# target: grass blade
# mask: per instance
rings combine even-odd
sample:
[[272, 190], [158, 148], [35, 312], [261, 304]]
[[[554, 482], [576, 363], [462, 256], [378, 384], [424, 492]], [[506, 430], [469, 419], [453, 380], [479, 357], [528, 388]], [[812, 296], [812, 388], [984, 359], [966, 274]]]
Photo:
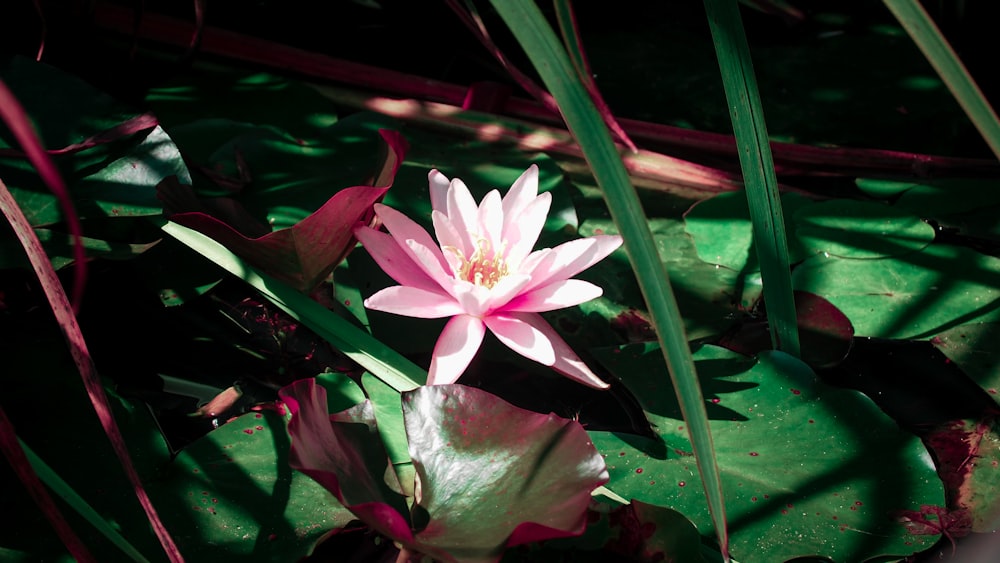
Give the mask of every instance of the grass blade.
[[89, 562], [96, 561], [87, 548], [72, 529], [42, 483], [36, 467], [30, 460], [26, 447], [17, 436], [14, 427], [1, 407], [0, 409], [0, 449], [31, 496], [73, 558], [81, 562]]
[[948, 42], [927, 13], [917, 0], [883, 0], [886, 5], [911, 37], [942, 79], [995, 155], [1000, 159], [1000, 120], [969, 73]]
[[800, 350], [789, 263], [787, 242], [776, 177], [762, 109], [747, 42], [736, 0], [705, 0], [705, 6], [720, 67], [736, 139], [753, 228], [754, 242], [761, 270], [764, 296], [773, 346], [798, 358]]
[[659, 256], [637, 195], [630, 183], [621, 158], [601, 117], [577, 76], [574, 68], [560, 42], [533, 0], [491, 0], [494, 7], [526, 52], [550, 92], [556, 99], [569, 129], [580, 145], [598, 183], [604, 193], [609, 210], [622, 236], [656, 329], [689, 432], [723, 555], [728, 560], [728, 541], [721, 481], [702, 393], [686, 339], [683, 324], [666, 270]]
[[63, 500], [133, 561], [144, 563], [149, 561], [116, 530], [95, 510], [66, 482], [21, 440], [20, 444], [28, 461], [44, 484], [59, 495]]
[[254, 287], [277, 306], [308, 327], [367, 370], [400, 393], [423, 385], [426, 380], [426, 372], [370, 335], [289, 286], [259, 272], [213, 239], [196, 231], [172, 222], [167, 222], [161, 226], [163, 231], [207, 258], [220, 267]]
[[182, 562], [183, 558], [152, 503], [132, 462], [122, 434], [113, 417], [111, 407], [70, 302], [38, 238], [18, 204], [4, 183], [0, 180], [0, 211], [6, 218], [27, 255], [66, 341], [100, 423], [114, 451], [153, 530], [170, 561], [175, 563]]

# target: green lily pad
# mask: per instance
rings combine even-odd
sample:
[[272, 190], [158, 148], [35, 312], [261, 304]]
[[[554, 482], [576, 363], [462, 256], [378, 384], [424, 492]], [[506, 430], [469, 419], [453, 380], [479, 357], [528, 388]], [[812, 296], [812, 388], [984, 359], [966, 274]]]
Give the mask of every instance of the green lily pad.
[[[692, 340], [721, 334], [732, 325], [732, 314], [749, 307], [761, 295], [760, 274], [742, 276], [739, 271], [705, 262], [697, 257], [691, 237], [686, 233], [684, 223], [678, 220], [653, 218], [649, 222], [658, 251], [665, 265], [683, 317], [688, 338]], [[595, 341], [591, 345], [605, 345], [610, 342], [656, 340], [644, 312], [645, 306], [624, 251], [620, 251], [583, 273], [579, 276], [604, 288], [604, 297], [580, 305], [578, 317], [582, 314], [584, 318], [575, 320], [576, 324], [587, 326], [587, 331], [614, 331], [599, 342]], [[581, 226], [580, 233], [585, 236], [601, 233], [614, 234], [619, 233], [613, 222], [606, 219], [589, 219]], [[574, 315], [574, 308], [550, 313], [556, 316]]]
[[166, 524], [188, 561], [215, 561], [245, 558], [256, 560], [281, 560], [306, 556], [322, 535], [331, 529], [345, 525], [355, 517], [338, 505], [332, 495], [312, 479], [293, 471], [288, 464], [289, 442], [282, 417], [272, 412], [247, 413], [220, 427], [189, 446], [176, 457], [159, 487], [153, 491], [154, 502], [167, 519]]
[[[718, 464], [721, 469], [733, 558], [745, 562], [770, 562], [817, 554], [841, 561], [858, 561], [881, 555], [906, 555], [930, 546], [936, 537], [911, 534], [893, 519], [894, 511], [944, 504], [943, 488], [925, 448], [917, 438], [904, 432], [861, 393], [822, 385], [806, 365], [781, 352], [764, 352], [757, 362], [716, 347], [703, 346], [694, 354], [703, 382]], [[611, 480], [607, 487], [621, 496], [671, 508], [689, 516], [704, 537], [714, 537], [698, 470], [676, 400], [663, 386], [669, 379], [656, 345], [644, 345], [601, 351], [600, 360], [627, 385], [642, 405], [663, 442], [620, 434], [590, 432], [595, 444], [607, 460]]]
[[200, 73], [192, 79], [192, 75], [184, 75], [149, 90], [145, 100], [168, 129], [189, 121], [192, 115], [210, 115], [216, 118], [240, 122], [266, 124], [277, 127], [300, 139], [313, 140], [319, 132], [338, 121], [336, 109], [331, 102], [301, 81], [263, 72], [252, 74], [227, 68], [213, 67], [209, 71]]
[[920, 251], [896, 257], [872, 260], [856, 260], [817, 256], [805, 261], [793, 271], [793, 284], [796, 289], [817, 294], [827, 299], [848, 316], [858, 336], [897, 338], [928, 338], [955, 326], [975, 322], [988, 322], [1000, 319], [1000, 260], [967, 248], [945, 245], [931, 245]]
[[925, 247], [934, 239], [935, 233], [933, 228], [918, 217], [906, 211], [884, 204], [851, 200], [831, 200], [801, 207], [794, 214], [797, 236], [803, 245], [811, 253], [821, 253], [848, 258], [877, 258], [905, 254]]
[[[697, 203], [684, 214], [685, 230], [693, 239], [699, 259], [711, 264], [717, 264], [738, 271], [745, 269], [752, 271], [759, 271], [756, 256], [750, 254], [752, 243], [752, 228], [746, 195], [742, 192], [727, 192]], [[798, 194], [785, 192], [781, 197], [782, 209], [785, 219], [786, 228], [792, 228], [791, 217], [802, 207], [809, 204], [809, 200]], [[789, 243], [789, 252], [793, 261], [800, 259], [806, 255], [803, 249], [792, 239]]]
[[994, 179], [950, 178], [923, 180], [919, 182], [861, 178], [856, 180], [859, 189], [871, 196], [883, 199], [895, 198], [893, 206], [923, 217], [937, 217], [947, 214], [962, 213], [1000, 204], [1000, 183]]

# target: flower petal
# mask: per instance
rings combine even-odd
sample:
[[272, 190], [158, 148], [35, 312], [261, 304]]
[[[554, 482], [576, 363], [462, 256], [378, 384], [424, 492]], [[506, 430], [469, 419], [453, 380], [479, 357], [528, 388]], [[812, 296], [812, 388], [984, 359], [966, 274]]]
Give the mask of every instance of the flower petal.
[[442, 318], [465, 313], [455, 298], [438, 290], [436, 292], [404, 286], [393, 286], [381, 290], [365, 300], [364, 305], [369, 309], [411, 317], [422, 318]]
[[493, 315], [484, 318], [485, 324], [502, 343], [523, 356], [547, 366], [551, 366], [556, 360], [550, 339], [533, 325], [526, 322], [520, 318], [528, 314], [509, 313]]
[[447, 192], [451, 181], [444, 175], [435, 169], [430, 171], [428, 175], [430, 198], [432, 204], [432, 208], [443, 213], [447, 212]]
[[462, 180], [456, 178], [451, 181], [447, 195], [446, 214], [453, 224], [457, 232], [465, 238], [465, 249], [476, 249], [476, 242], [471, 235], [477, 229], [478, 215], [478, 209], [472, 194]]
[[354, 236], [362, 243], [369, 254], [382, 269], [399, 284], [431, 291], [440, 290], [440, 285], [431, 278], [399, 245], [390, 235], [367, 227], [359, 227], [354, 230]]
[[[599, 389], [606, 389], [611, 387], [594, 374], [569, 346], [540, 315], [533, 313], [512, 313], [493, 316], [486, 319], [487, 326], [504, 344], [508, 343], [494, 328], [495, 323], [502, 331], [508, 331], [504, 336], [517, 336], [523, 334], [530, 335], [529, 344], [533, 344], [534, 350], [540, 350], [546, 348], [539, 342], [544, 339], [548, 343], [547, 348], [552, 351], [554, 359], [551, 363], [541, 362], [567, 377], [585, 385]], [[519, 348], [511, 346], [513, 350], [531, 359], [539, 360], [522, 352]], [[520, 327], [515, 327], [517, 323], [530, 327], [530, 331]], [[503, 319], [500, 324], [495, 321], [499, 319]]]
[[603, 288], [582, 280], [571, 279], [552, 283], [516, 296], [501, 309], [506, 312], [544, 312], [574, 306], [598, 297], [603, 294]]
[[617, 235], [598, 235], [567, 242], [556, 247], [539, 260], [531, 272], [526, 272], [523, 268], [521, 273], [529, 273], [532, 277], [532, 283], [527, 287], [526, 291], [557, 281], [565, 280], [597, 263], [618, 248], [622, 243], [622, 238]]
[[503, 278], [489, 290], [489, 295], [486, 304], [485, 316], [497, 310], [506, 310], [506, 306], [511, 300], [516, 298], [531, 281], [531, 276], [520, 274], [512, 274]]
[[446, 215], [435, 209], [432, 213], [432, 220], [436, 235], [444, 256], [450, 267], [452, 275], [457, 274], [461, 267], [462, 260], [471, 254], [472, 250], [465, 248], [465, 237], [459, 234], [454, 225]]
[[478, 207], [477, 228], [477, 234], [488, 242], [488, 251], [497, 252], [501, 250], [504, 221], [504, 215], [501, 203], [501, 198], [498, 190], [491, 190], [483, 199]]
[[446, 325], [435, 346], [427, 380], [427, 385], [454, 383], [467, 368], [481, 345], [485, 334], [485, 326], [481, 319], [468, 315], [458, 315], [451, 319]]
[[503, 199], [503, 208], [504, 216], [512, 218], [520, 214], [523, 209], [537, 197], [538, 185], [538, 165], [532, 164], [512, 185]]
[[457, 281], [450, 273], [450, 266], [442, 267], [440, 263], [444, 259], [439, 248], [435, 246], [428, 248], [411, 239], [405, 240], [405, 247], [410, 257], [447, 293], [454, 295], [452, 289]]
[[507, 241], [508, 245], [506, 256], [509, 265], [517, 268], [532, 250], [544, 226], [551, 204], [551, 194], [547, 192], [540, 195], [531, 202], [515, 217], [504, 217], [503, 240]]
[[467, 314], [479, 317], [485, 316], [488, 310], [491, 296], [491, 290], [483, 286], [476, 285], [470, 282], [463, 280], [455, 280], [450, 289], [450, 292], [462, 307], [464, 312]]
[[[403, 250], [407, 252], [432, 278], [437, 279], [448, 271], [450, 267], [445, 260], [438, 245], [424, 229], [408, 217], [392, 208], [382, 204], [374, 204], [375, 211], [389, 232]], [[411, 251], [416, 247], [426, 249], [426, 253], [421, 253], [423, 260]]]

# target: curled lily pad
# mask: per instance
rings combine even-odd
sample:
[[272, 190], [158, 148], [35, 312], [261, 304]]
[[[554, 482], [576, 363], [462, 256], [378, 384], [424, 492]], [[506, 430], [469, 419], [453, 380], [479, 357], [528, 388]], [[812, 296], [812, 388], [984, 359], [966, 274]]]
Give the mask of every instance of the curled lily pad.
[[167, 208], [176, 211], [169, 219], [208, 235], [265, 272], [303, 291], [311, 290], [328, 276], [335, 266], [342, 261], [356, 244], [351, 230], [358, 222], [369, 223], [372, 219], [372, 205], [381, 199], [391, 185], [408, 146], [402, 135], [394, 131], [380, 130], [386, 149], [381, 157], [371, 185], [348, 187], [336, 193], [316, 211], [292, 227], [257, 236], [243, 233], [231, 224], [210, 215], [198, 207], [191, 209], [190, 204], [194, 199], [190, 188], [176, 183], [162, 186], [160, 192]]
[[553, 414], [543, 415], [517, 408], [487, 392], [460, 385], [425, 386], [403, 395], [404, 414], [410, 449], [420, 486], [416, 501], [428, 516], [427, 524], [417, 535], [419, 543], [451, 554], [461, 560], [498, 561], [504, 547], [583, 533], [591, 491], [608, 481], [606, 465], [580, 424]]
[[378, 437], [370, 401], [331, 416], [326, 413], [326, 392], [312, 380], [302, 380], [283, 388], [280, 394], [293, 414], [288, 428], [293, 440], [290, 464], [322, 484], [362, 521], [413, 553], [423, 553], [441, 561], [498, 562], [506, 547], [534, 541], [577, 535], [584, 531], [591, 490], [608, 481], [607, 467], [581, 426], [572, 420], [521, 410], [487, 392], [459, 385], [426, 386], [403, 394], [403, 410], [410, 452], [416, 471], [416, 492], [412, 512], [406, 511], [402, 496], [394, 492], [384, 479], [393, 479], [386, 453]]

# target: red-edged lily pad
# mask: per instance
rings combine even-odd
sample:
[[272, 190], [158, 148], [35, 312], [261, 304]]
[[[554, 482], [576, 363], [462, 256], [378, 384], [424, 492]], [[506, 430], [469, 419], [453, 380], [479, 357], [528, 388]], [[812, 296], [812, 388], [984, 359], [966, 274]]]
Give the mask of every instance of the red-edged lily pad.
[[581, 426], [573, 420], [522, 410], [484, 391], [460, 385], [425, 386], [403, 394], [403, 410], [410, 451], [416, 471], [416, 496], [412, 512], [406, 511], [403, 497], [393, 491], [384, 478], [395, 479], [380, 441], [368, 400], [332, 417], [326, 411], [326, 392], [311, 380], [302, 380], [283, 388], [280, 394], [293, 414], [288, 428], [293, 440], [290, 464], [325, 486], [362, 521], [414, 553], [423, 553], [441, 561], [498, 561], [507, 547], [534, 541], [578, 535], [584, 531], [591, 490], [608, 481], [606, 465]]
[[[165, 207], [175, 211], [170, 220], [206, 234], [263, 271], [303, 291], [309, 291], [322, 282], [356, 245], [351, 229], [358, 223], [370, 223], [373, 219], [372, 205], [382, 198], [391, 185], [408, 147], [402, 135], [395, 131], [379, 130], [384, 146], [371, 185], [352, 186], [339, 191], [316, 211], [292, 227], [260, 235], [256, 232], [243, 232], [237, 227], [245, 223], [227, 222], [206, 212], [206, 207], [197, 204], [190, 188], [176, 184], [161, 186], [160, 195], [165, 201]], [[230, 208], [225, 215], [232, 215], [234, 210]], [[235, 210], [235, 216], [240, 217], [239, 210]]]

